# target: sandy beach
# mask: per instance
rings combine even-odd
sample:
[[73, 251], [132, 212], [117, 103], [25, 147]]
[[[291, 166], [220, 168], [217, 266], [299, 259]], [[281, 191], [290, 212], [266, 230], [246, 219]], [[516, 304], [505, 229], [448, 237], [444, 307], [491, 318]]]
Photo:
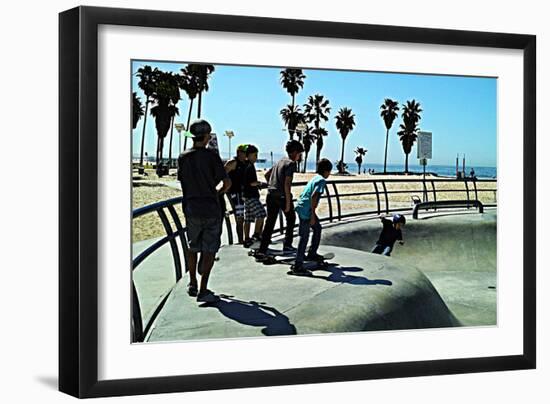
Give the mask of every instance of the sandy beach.
[[[136, 170], [133, 176], [133, 209], [181, 195], [175, 174], [175, 170], [171, 170], [170, 175], [160, 178], [151, 170], [146, 170], [147, 176], [138, 175]], [[329, 181], [375, 180], [380, 181], [387, 179], [418, 180], [413, 182], [399, 183], [386, 183], [387, 191], [398, 191], [401, 193], [388, 195], [391, 208], [406, 208], [412, 205], [412, 195], [422, 199], [423, 190], [422, 175], [380, 175], [360, 174], [362, 175], [331, 175]], [[466, 190], [464, 182], [451, 179], [446, 182], [440, 182], [441, 178], [426, 174], [428, 197], [433, 200], [431, 181], [434, 178], [434, 185], [437, 191], [438, 200], [453, 199], [466, 199]], [[134, 242], [164, 235], [164, 229], [157, 214], [152, 213], [133, 220], [133, 231], [132, 238]], [[359, 210], [377, 210], [377, 199], [375, 194], [369, 195], [349, 195], [340, 197], [342, 212], [349, 212]], [[340, 195], [372, 192], [376, 191], [374, 183], [362, 183], [338, 184], [337, 190]], [[496, 204], [496, 192], [483, 190], [496, 189], [496, 184], [492, 182], [477, 182], [478, 199], [485, 204]], [[321, 218], [329, 214], [328, 199], [322, 199], [318, 209], [318, 213]], [[295, 173], [294, 182], [298, 183], [309, 181], [315, 173]], [[292, 191], [295, 198], [302, 192], [303, 186], [294, 186]], [[472, 184], [469, 184], [470, 200], [475, 198]], [[265, 170], [258, 170], [258, 179], [263, 180]], [[261, 190], [261, 200], [265, 201], [266, 190]], [[176, 209], [182, 220], [181, 208], [179, 204]], [[382, 191], [381, 182], [377, 182], [378, 192]], [[336, 203], [333, 199], [333, 211], [336, 215]], [[334, 196], [334, 188], [329, 185], [329, 190]], [[384, 209], [384, 197], [381, 202]]]

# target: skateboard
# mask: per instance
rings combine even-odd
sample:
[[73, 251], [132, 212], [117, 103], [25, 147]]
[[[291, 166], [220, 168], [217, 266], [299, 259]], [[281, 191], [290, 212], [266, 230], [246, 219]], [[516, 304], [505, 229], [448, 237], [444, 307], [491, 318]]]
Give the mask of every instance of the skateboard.
[[[323, 260], [319, 261], [312, 261], [306, 259], [303, 264], [304, 268], [308, 270], [313, 270], [325, 268], [335, 264], [327, 262], [329, 260], [335, 257], [335, 253], [327, 253], [323, 255]], [[270, 256], [264, 261], [264, 265], [285, 264], [291, 265], [295, 264], [296, 257], [294, 255], [290, 256]]]
[[[285, 252], [282, 250], [277, 250], [269, 248], [268, 248], [266, 252], [266, 255], [270, 257], [276, 257], [295, 258], [295, 252]], [[251, 248], [248, 253], [249, 256], [256, 257], [258, 250], [257, 248]]]

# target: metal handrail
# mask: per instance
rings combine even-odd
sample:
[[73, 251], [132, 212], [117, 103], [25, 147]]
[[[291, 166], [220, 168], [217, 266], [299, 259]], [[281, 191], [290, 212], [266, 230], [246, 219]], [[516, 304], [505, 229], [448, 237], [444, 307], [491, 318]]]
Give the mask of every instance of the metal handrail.
[[[327, 183], [332, 189], [320, 198], [327, 199], [328, 207], [328, 216], [319, 217], [320, 222], [331, 222], [359, 216], [378, 215], [383, 211], [387, 213], [402, 212], [411, 212], [415, 206], [407, 206], [391, 207], [389, 195], [420, 192], [424, 193], [427, 189], [426, 182], [430, 183], [433, 195], [433, 202], [445, 201], [437, 198], [437, 193], [456, 192], [464, 192], [467, 197], [467, 205], [473, 204], [480, 193], [491, 192], [496, 192], [496, 188], [479, 189], [477, 183], [497, 183], [492, 179], [451, 179], [439, 178], [419, 179], [375, 179], [364, 179], [328, 180]], [[132, 278], [132, 326], [134, 343], [143, 341], [156, 317], [177, 283], [183, 276], [182, 270], [181, 253], [187, 273], [187, 258], [188, 248], [186, 234], [186, 228], [182, 225], [174, 206], [183, 202], [183, 197], [175, 197], [132, 210], [132, 219], [153, 213], [157, 213], [163, 225], [166, 235], [152, 244], [133, 259], [132, 270], [136, 269], [149, 256], [167, 243], [170, 244], [174, 265], [176, 281], [171, 288], [160, 300], [147, 324], [143, 324], [141, 316], [141, 309], [135, 286]], [[342, 199], [351, 196], [368, 196], [375, 195], [376, 208], [372, 210], [359, 210], [343, 213]], [[373, 191], [343, 193], [338, 190], [339, 185], [371, 184]], [[404, 183], [422, 183], [422, 189], [398, 190], [387, 189], [387, 184], [402, 184]], [[228, 234], [229, 245], [233, 243], [232, 227], [230, 217], [236, 213], [232, 209], [225, 212], [224, 220]], [[449, 183], [464, 184], [465, 188], [461, 189], [437, 189], [437, 183]], [[279, 217], [279, 228], [274, 228], [274, 235], [277, 231], [281, 236], [286, 229], [283, 222], [282, 217]], [[471, 201], [469, 183], [473, 183], [475, 199]], [[293, 187], [305, 186], [308, 182], [294, 182]], [[176, 227], [174, 231], [169, 221], [167, 211]], [[381, 207], [381, 195], [384, 199], [386, 205]], [[176, 239], [180, 240], [182, 252], [177, 244]], [[333, 200], [336, 201], [336, 214], [334, 207]], [[485, 206], [496, 206], [496, 204], [485, 204]], [[429, 204], [435, 208], [438, 204]], [[429, 200], [429, 192], [426, 195]]]

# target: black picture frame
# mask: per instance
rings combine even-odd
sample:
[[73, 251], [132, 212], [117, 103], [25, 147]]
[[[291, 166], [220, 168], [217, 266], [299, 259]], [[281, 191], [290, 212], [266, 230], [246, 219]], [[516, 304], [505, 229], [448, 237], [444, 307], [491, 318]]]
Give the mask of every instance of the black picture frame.
[[[59, 14], [59, 218], [59, 391], [81, 398], [220, 389], [330, 382], [523, 369], [536, 368], [536, 94], [536, 36], [525, 35], [328, 22], [143, 10], [78, 7]], [[523, 351], [521, 355], [342, 366], [288, 369], [98, 381], [98, 136], [98, 28], [99, 24], [235, 32], [448, 45], [519, 49], [523, 51], [524, 64], [523, 91], [523, 141], [524, 153], [523, 224]]]

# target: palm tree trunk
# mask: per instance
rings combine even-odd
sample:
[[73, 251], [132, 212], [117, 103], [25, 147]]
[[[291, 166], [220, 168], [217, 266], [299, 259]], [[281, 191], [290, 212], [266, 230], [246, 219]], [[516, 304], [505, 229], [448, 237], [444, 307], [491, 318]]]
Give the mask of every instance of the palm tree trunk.
[[305, 152], [305, 156], [303, 164], [303, 168], [302, 172], [305, 173], [306, 171], [307, 164], [307, 160], [309, 152]]
[[361, 171], [361, 163], [358, 163], [358, 175], [360, 175]]
[[345, 142], [345, 138], [342, 138], [342, 146], [341, 161], [340, 159], [341, 163], [340, 165], [341, 167], [341, 173], [345, 172], [344, 171], [344, 152]]
[[198, 113], [197, 118], [201, 119], [201, 115], [202, 97], [202, 91], [200, 91], [198, 95]]
[[408, 173], [408, 159], [409, 155], [410, 154], [406, 153], [405, 164], [405, 173]]
[[323, 147], [323, 142], [322, 135], [319, 136], [322, 136], [318, 138], [316, 144], [316, 165], [317, 165], [320, 159], [321, 151]]
[[143, 127], [141, 143], [140, 160], [140, 166], [143, 166], [144, 148], [145, 133], [146, 127], [147, 117], [149, 96], [147, 96], [146, 101], [146, 105], [144, 119], [144, 123]]
[[174, 118], [176, 117], [172, 117], [171, 122], [171, 127], [169, 145], [169, 161], [171, 165], [172, 157], [172, 143], [174, 124]]
[[387, 156], [388, 142], [389, 132], [389, 128], [387, 129], [386, 138], [385, 149], [384, 166], [384, 174], [386, 174], [386, 170]]
[[[185, 131], [189, 131], [189, 129], [193, 105], [194, 98], [193, 97], [190, 101], [190, 105], [188, 115], [187, 124], [185, 129], [187, 130]], [[187, 141], [188, 137], [186, 136], [184, 136], [184, 150], [186, 150], [187, 145]]]

